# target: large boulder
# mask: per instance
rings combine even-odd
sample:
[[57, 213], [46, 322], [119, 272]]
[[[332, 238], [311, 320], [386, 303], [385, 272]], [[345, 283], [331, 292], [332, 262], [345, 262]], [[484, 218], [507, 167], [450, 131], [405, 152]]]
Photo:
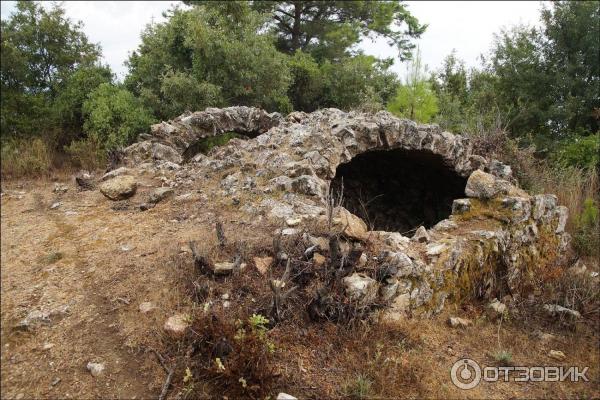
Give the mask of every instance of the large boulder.
[[100, 185], [100, 190], [103, 195], [112, 200], [123, 200], [128, 198], [134, 195], [137, 189], [137, 183], [134, 177], [130, 175], [123, 175], [112, 178], [106, 181]]

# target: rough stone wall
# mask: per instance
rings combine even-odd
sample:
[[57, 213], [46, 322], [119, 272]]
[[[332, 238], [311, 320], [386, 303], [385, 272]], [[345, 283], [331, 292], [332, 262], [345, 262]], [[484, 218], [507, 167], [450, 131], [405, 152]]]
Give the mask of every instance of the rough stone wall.
[[[167, 183], [176, 188], [195, 178], [194, 171], [203, 169], [224, 172], [219, 195], [235, 200], [242, 197], [246, 199], [240, 206], [243, 212], [253, 215], [263, 215], [294, 227], [284, 229], [285, 235], [304, 235], [309, 241], [320, 242], [305, 227], [311, 222], [324, 223], [329, 205], [328, 190], [339, 166], [364, 153], [397, 149], [424, 152], [440, 157], [446, 167], [467, 181], [464, 193], [452, 203], [451, 215], [428, 230], [420, 228], [412, 239], [397, 232], [369, 231], [363, 221], [339, 207], [335, 209], [336, 221], [347, 221], [337, 224], [346, 254], [354, 250], [363, 254], [364, 264], [390, 273], [374, 277], [360, 267], [344, 280], [348, 297], [360, 303], [366, 300], [389, 305], [387, 316], [395, 319], [407, 313], [428, 314], [440, 311], [446, 301], [457, 301], [465, 297], [501, 297], [505, 295], [524, 296], [534, 287], [539, 272], [551, 265], [562, 264], [571, 239], [564, 231], [567, 209], [558, 205], [554, 195], [531, 196], [516, 186], [510, 167], [495, 160], [489, 160], [472, 153], [468, 138], [442, 131], [436, 125], [420, 125], [408, 120], [397, 118], [386, 112], [371, 114], [325, 109], [311, 113], [295, 112], [285, 117], [246, 107], [232, 107], [223, 109], [208, 109], [154, 125], [150, 137], [125, 149], [126, 161], [131, 167], [152, 164], [176, 170], [175, 178]], [[197, 140], [231, 131], [248, 135], [250, 140], [234, 140], [206, 155], [185, 155]]]

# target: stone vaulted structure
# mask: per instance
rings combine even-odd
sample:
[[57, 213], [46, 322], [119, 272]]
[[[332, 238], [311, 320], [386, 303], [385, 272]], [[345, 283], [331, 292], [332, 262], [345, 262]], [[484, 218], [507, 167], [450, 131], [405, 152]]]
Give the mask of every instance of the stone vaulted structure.
[[[219, 196], [232, 199], [245, 214], [281, 222], [283, 236], [302, 235], [310, 243], [320, 243], [315, 228], [323, 227], [340, 236], [346, 256], [354, 250], [361, 251], [361, 260], [351, 276], [343, 278], [347, 296], [358, 303], [368, 301], [387, 305], [386, 317], [394, 319], [407, 313], [428, 315], [440, 311], [446, 301], [458, 301], [466, 297], [526, 296], [544, 269], [564, 264], [570, 240], [565, 228], [567, 209], [558, 204], [555, 195], [545, 194], [532, 196], [519, 188], [508, 165], [473, 154], [468, 138], [442, 131], [436, 125], [420, 125], [384, 112], [372, 114], [326, 109], [311, 113], [293, 112], [286, 117], [254, 108], [230, 107], [186, 114], [171, 121], [155, 124], [143, 140], [125, 149], [125, 163], [135, 168], [162, 168], [174, 171], [174, 178], [166, 183], [173, 187], [202, 179], [201, 171], [220, 172]], [[235, 139], [205, 155], [196, 153], [198, 143], [207, 138], [229, 132], [247, 136], [247, 140]], [[389, 271], [383, 275], [372, 271]]]

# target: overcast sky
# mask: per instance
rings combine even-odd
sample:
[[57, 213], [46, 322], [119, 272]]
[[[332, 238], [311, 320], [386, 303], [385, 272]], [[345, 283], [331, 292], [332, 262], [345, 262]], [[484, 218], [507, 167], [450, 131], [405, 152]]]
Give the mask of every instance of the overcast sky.
[[[438, 69], [444, 57], [456, 48], [457, 55], [465, 61], [468, 67], [478, 65], [478, 56], [489, 49], [494, 33], [499, 31], [502, 27], [520, 24], [539, 24], [539, 12], [541, 5], [540, 1], [506, 2], [447, 2], [443, 1], [421, 2], [407, 1], [408, 8], [420, 21], [429, 25], [428, 29], [417, 43], [421, 50], [423, 62], [432, 70]], [[90, 40], [101, 45], [104, 58], [121, 80], [127, 71], [123, 64], [129, 53], [140, 45], [140, 33], [148, 22], [165, 20], [161, 14], [177, 2], [173, 1], [114, 1], [98, 2], [68, 1], [63, 3], [67, 16], [74, 21], [83, 21], [84, 29]], [[367, 39], [361, 46], [367, 53], [382, 57], [394, 56], [394, 52], [382, 39], [374, 43]], [[15, 1], [1, 1], [1, 15], [4, 20], [15, 8]], [[396, 62], [393, 69], [403, 76], [406, 66]]]

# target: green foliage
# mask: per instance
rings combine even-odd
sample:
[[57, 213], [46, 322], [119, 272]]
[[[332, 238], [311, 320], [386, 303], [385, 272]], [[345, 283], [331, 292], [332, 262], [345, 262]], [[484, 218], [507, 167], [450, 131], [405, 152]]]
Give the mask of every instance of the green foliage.
[[52, 152], [47, 144], [40, 138], [27, 139], [9, 138], [1, 141], [1, 172], [4, 177], [40, 176], [46, 173], [50, 169], [52, 161]]
[[430, 81], [426, 79], [424, 70], [421, 64], [421, 59], [418, 50], [415, 59], [409, 63], [406, 83], [400, 86], [395, 97], [388, 106], [388, 110], [394, 114], [400, 116], [425, 123], [429, 122], [438, 111], [437, 100], [435, 93], [431, 88]]
[[80, 135], [84, 121], [82, 107], [89, 94], [102, 83], [110, 83], [112, 80], [112, 73], [108, 67], [100, 66], [83, 66], [78, 68], [69, 76], [64, 81], [60, 91], [57, 96], [54, 102], [53, 112], [62, 131], [61, 137], [59, 139], [59, 145], [67, 143], [72, 139]]
[[336, 60], [347, 56], [364, 37], [385, 37], [389, 44], [395, 46], [401, 60], [410, 58], [412, 47], [411, 39], [419, 38], [426, 28], [408, 11], [402, 2], [341, 1], [316, 2], [312, 1], [254, 1], [251, 7], [268, 15], [267, 25], [276, 34], [278, 49], [291, 55], [300, 50], [309, 53], [320, 62], [324, 60]]
[[502, 365], [508, 365], [511, 363], [512, 359], [512, 353], [509, 352], [505, 350], [504, 350], [497, 352], [494, 356], [495, 360]]
[[186, 109], [201, 109], [209, 106], [244, 105], [261, 107], [271, 111], [289, 112], [292, 108], [287, 95], [290, 77], [286, 56], [275, 49], [272, 36], [258, 30], [264, 23], [264, 18], [245, 3], [230, 4], [236, 17], [222, 13], [218, 4], [207, 3], [189, 10], [172, 9], [167, 22], [148, 26], [142, 35], [142, 43], [138, 50], [134, 51], [128, 61], [129, 73], [125, 82], [127, 87], [142, 98], [145, 104], [151, 107], [157, 116], [164, 119], [173, 117]]
[[600, 15], [600, 2], [575, 2], [557, 1], [542, 9], [541, 28], [518, 26], [503, 30], [496, 36], [488, 59], [483, 59], [483, 68], [467, 71], [461, 61], [453, 54], [447, 57], [442, 68], [432, 77], [432, 86], [439, 100], [439, 112], [434, 119], [444, 128], [454, 131], [481, 134], [485, 132], [506, 130], [524, 146], [535, 145], [538, 149], [538, 156], [553, 154], [553, 159], [563, 165], [573, 165], [587, 168], [597, 163], [597, 136], [600, 113], [600, 69], [598, 56], [599, 48], [600, 27], [597, 22]]
[[588, 198], [584, 201], [582, 213], [577, 217], [576, 224], [576, 230], [573, 237], [575, 247], [579, 254], [584, 255], [594, 256], [598, 257], [600, 254], [600, 220], [598, 207], [598, 203], [593, 198]]
[[124, 146], [132, 142], [138, 134], [147, 131], [150, 125], [155, 121], [150, 112], [143, 106], [139, 100], [126, 90], [109, 84], [103, 83], [93, 91], [83, 105], [83, 112], [85, 117], [84, 130], [90, 138], [108, 150]]
[[599, 156], [600, 150], [600, 132], [596, 132], [598, 133], [587, 136], [577, 136], [566, 139], [559, 145], [553, 156], [562, 166], [570, 166], [593, 169], [594, 168], [600, 166], [600, 160]]
[[323, 102], [323, 93], [326, 83], [326, 79], [320, 66], [311, 55], [299, 50], [291, 56], [288, 63], [290, 70], [291, 77], [293, 82], [288, 91], [288, 96], [295, 110], [301, 110], [309, 112], [318, 109]]
[[260, 314], [251, 314], [253, 315], [248, 318], [248, 322], [252, 330], [261, 333], [263, 333], [267, 331], [267, 324], [269, 323], [269, 319]]
[[91, 66], [99, 59], [100, 51], [98, 46], [90, 43], [82, 32], [80, 23], [73, 23], [65, 17], [64, 12], [60, 5], [55, 4], [49, 11], [36, 2], [18, 1], [16, 10], [8, 19], [1, 22], [0, 45], [2, 60], [0, 73], [1, 109], [0, 130], [3, 136], [10, 135], [37, 135], [40, 131], [48, 133], [56, 126], [54, 101], [63, 88], [66, 80], [79, 66]]
[[218, 105], [223, 103], [220, 94], [220, 88], [208, 82], [200, 82], [188, 73], [180, 71], [176, 72], [169, 70], [162, 76], [160, 92], [163, 97], [168, 100], [168, 107], [170, 107], [167, 112], [170, 115], [178, 115], [186, 111], [194, 111], [206, 108], [207, 105]]

